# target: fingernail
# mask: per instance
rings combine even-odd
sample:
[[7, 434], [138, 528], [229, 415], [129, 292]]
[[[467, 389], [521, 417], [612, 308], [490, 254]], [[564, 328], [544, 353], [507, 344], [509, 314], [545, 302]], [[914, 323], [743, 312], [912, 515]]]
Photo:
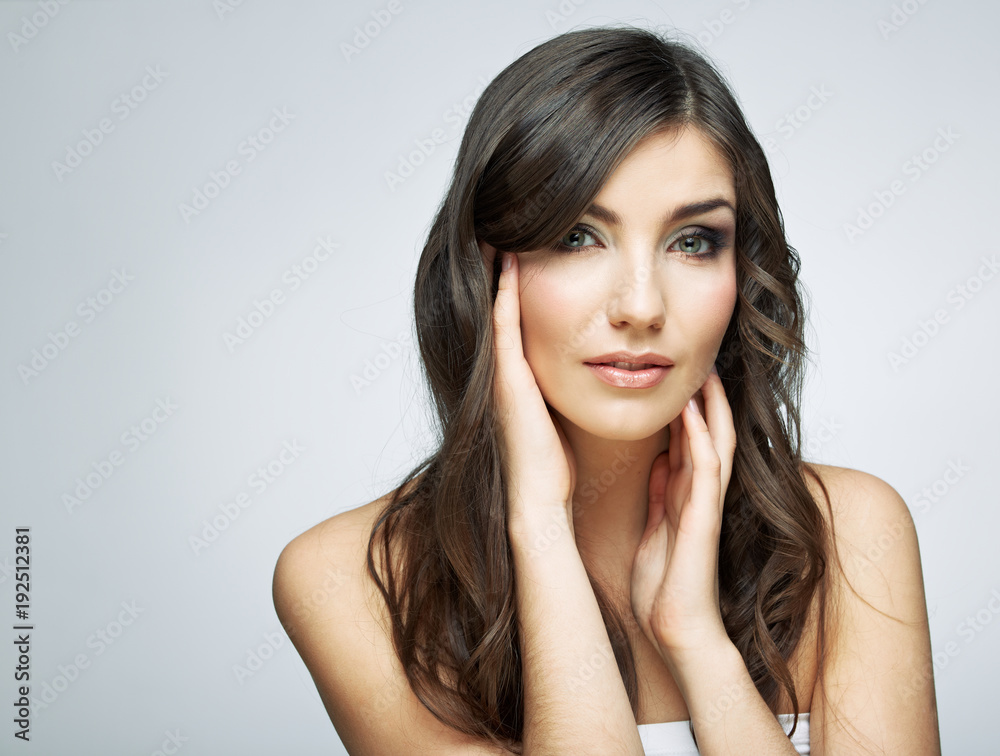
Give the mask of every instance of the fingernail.
[[693, 397], [687, 402], [687, 405], [689, 410], [695, 414], [699, 414], [698, 408], [696, 403]]
[[512, 260], [512, 253], [504, 252], [502, 260], [502, 270], [506, 271], [510, 268]]
[[715, 374], [718, 375], [718, 372], [715, 364], [713, 362], [710, 372]]

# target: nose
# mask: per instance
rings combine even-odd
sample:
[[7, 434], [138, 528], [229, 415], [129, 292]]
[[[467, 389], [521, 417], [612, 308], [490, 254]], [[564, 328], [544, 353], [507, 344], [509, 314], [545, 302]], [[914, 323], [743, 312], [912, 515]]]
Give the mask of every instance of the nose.
[[632, 260], [625, 254], [614, 277], [609, 298], [608, 317], [612, 325], [619, 327], [630, 325], [637, 329], [662, 328], [666, 317], [666, 305], [664, 299], [664, 294], [656, 273], [645, 260]]

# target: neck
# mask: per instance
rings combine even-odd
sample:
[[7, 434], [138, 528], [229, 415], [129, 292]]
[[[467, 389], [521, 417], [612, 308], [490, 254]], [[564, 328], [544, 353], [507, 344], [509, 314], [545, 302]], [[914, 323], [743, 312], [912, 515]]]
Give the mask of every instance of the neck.
[[628, 580], [635, 552], [646, 526], [648, 511], [648, 485], [651, 466], [657, 456], [669, 448], [669, 427], [647, 438], [638, 440], [618, 440], [595, 437], [560, 416], [560, 421], [574, 455], [576, 474], [573, 508], [573, 526], [577, 544], [584, 562], [591, 574], [616, 581]]

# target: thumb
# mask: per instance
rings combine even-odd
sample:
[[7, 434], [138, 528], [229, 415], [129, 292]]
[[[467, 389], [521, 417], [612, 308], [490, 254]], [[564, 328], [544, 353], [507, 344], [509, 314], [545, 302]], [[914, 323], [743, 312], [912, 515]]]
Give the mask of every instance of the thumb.
[[514, 355], [521, 354], [520, 317], [518, 290], [518, 264], [517, 257], [514, 253], [500, 252], [502, 256], [501, 271], [498, 283], [498, 289], [494, 306], [494, 323], [498, 358], [502, 360], [507, 359]]

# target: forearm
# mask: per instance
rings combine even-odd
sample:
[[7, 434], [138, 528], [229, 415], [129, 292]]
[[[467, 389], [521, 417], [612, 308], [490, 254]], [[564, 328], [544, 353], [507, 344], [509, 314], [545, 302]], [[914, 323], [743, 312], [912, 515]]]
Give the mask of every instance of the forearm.
[[642, 744], [598, 604], [566, 518], [559, 515], [533, 527], [522, 522], [510, 529], [514, 556], [525, 703], [524, 752], [527, 756], [542, 754], [643, 754]]
[[704, 756], [723, 756], [751, 753], [773, 756], [794, 755], [797, 751], [755, 687], [738, 649], [726, 638], [682, 658], [663, 656], [685, 698], [700, 752]]

